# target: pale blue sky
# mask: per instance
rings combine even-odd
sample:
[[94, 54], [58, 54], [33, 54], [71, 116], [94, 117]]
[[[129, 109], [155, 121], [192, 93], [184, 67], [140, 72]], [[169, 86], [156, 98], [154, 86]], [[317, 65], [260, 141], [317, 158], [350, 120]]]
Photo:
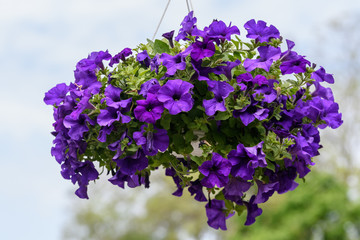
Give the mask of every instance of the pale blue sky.
[[[41, 102], [45, 92], [57, 83], [73, 81], [73, 70], [77, 61], [87, 56], [89, 52], [108, 49], [113, 55], [125, 47], [134, 47], [153, 35], [167, 0], [104, 0], [100, 1], [90, 0], [0, 0], [0, 78], [1, 83], [0, 94], [1, 98], [0, 105], [1, 112], [0, 125], [0, 160], [2, 172], [0, 176], [1, 187], [0, 196], [0, 238], [4, 240], [22, 239], [33, 240], [55, 240], [60, 239], [62, 227], [70, 213], [71, 198], [77, 197], [71, 193], [77, 189], [68, 181], [61, 179], [60, 167], [50, 154], [52, 138], [50, 134], [52, 121], [52, 109]], [[330, 20], [360, 10], [360, 1], [356, 0], [304, 0], [300, 1], [282, 0], [223, 1], [217, 0], [193, 0], [194, 9], [200, 26], [209, 25], [214, 18], [237, 25], [244, 36], [245, 31], [242, 26], [249, 19], [261, 19], [276, 26], [284, 37], [296, 41], [296, 50], [312, 61], [327, 67], [329, 73], [337, 60], [331, 59], [321, 59], [317, 50], [319, 39], [319, 32], [324, 30]], [[187, 12], [185, 0], [173, 0], [161, 26], [157, 38], [163, 33], [178, 28], [182, 19]]]

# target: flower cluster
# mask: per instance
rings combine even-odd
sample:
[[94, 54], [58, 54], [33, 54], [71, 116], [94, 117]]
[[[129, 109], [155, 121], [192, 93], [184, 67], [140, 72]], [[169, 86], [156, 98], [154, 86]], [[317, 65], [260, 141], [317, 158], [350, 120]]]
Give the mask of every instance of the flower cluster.
[[148, 189], [150, 185], [149, 178], [152, 172], [160, 168], [166, 169], [165, 174], [173, 178], [177, 188], [173, 195], [181, 196], [186, 188], [199, 202], [208, 202], [205, 206], [209, 226], [226, 230], [226, 219], [237, 213], [247, 212], [246, 225], [253, 224], [262, 211], [258, 205], [265, 202], [276, 192], [281, 194], [294, 189], [298, 186], [296, 179], [305, 177], [310, 171], [310, 166], [314, 165], [313, 157], [319, 155], [320, 141], [319, 129], [329, 127], [335, 129], [342, 124], [341, 113], [330, 88], [323, 85], [334, 83], [334, 79], [323, 67], [317, 68], [303, 56], [294, 51], [294, 43], [287, 39], [285, 49], [281, 48], [283, 40], [277, 28], [262, 21], [249, 20], [244, 26], [251, 41], [245, 42], [238, 37], [240, 30], [235, 26], [216, 20], [203, 29], [197, 27], [192, 11], [183, 21], [176, 37], [173, 31], [164, 34], [162, 40], [149, 41], [134, 49], [126, 48], [114, 56], [106, 51], [94, 52], [77, 63], [74, 73], [75, 81], [69, 84], [58, 84], [45, 94], [44, 102], [54, 107], [54, 139], [51, 153], [61, 166], [61, 175], [80, 187], [74, 192], [81, 198], [88, 198], [87, 189], [89, 182], [99, 178], [99, 170], [108, 174], [111, 183], [122, 188], [126, 185], [131, 188], [143, 185]]

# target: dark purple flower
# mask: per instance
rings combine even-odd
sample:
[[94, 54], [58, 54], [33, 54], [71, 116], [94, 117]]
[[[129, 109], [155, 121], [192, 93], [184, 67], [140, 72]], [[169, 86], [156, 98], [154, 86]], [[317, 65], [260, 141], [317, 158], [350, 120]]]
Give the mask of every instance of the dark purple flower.
[[177, 70], [185, 70], [186, 66], [185, 57], [187, 56], [182, 53], [180, 53], [174, 56], [170, 55], [166, 53], [163, 53], [160, 58], [161, 61], [163, 65], [164, 66], [168, 69], [167, 70], [166, 74], [170, 76], [174, 75], [175, 74]]
[[173, 180], [177, 187], [177, 190], [171, 194], [178, 197], [182, 196], [183, 192], [183, 188], [181, 184], [180, 185], [181, 179], [180, 180], [179, 176], [177, 176], [176, 171], [172, 168], [167, 168], [165, 172], [166, 177], [167, 176], [171, 176], [173, 179]]
[[148, 92], [146, 100], [137, 100], [136, 102], [138, 106], [134, 109], [134, 114], [136, 118], [137, 119], [142, 122], [145, 122], [155, 124], [156, 121], [161, 118], [162, 112], [163, 114], [164, 108], [163, 103], [159, 101], [158, 100], [155, 94], [149, 93]]
[[151, 59], [148, 54], [146, 49], [145, 51], [144, 49], [144, 51], [137, 54], [136, 60], [141, 64], [146, 67], [149, 67], [150, 65]]
[[240, 118], [244, 125], [246, 126], [248, 125], [256, 119], [257, 119], [260, 121], [261, 121], [267, 118], [269, 113], [269, 109], [265, 108], [260, 108], [256, 107], [257, 103], [256, 105], [257, 102], [253, 101], [252, 103], [243, 108], [239, 110], [234, 110], [233, 112], [233, 116], [236, 118]]
[[251, 147], [245, 147], [241, 143], [237, 145], [237, 149], [231, 151], [228, 155], [228, 159], [232, 166], [231, 171], [231, 175], [234, 177], [239, 177], [245, 180], [252, 180], [256, 168], [261, 167], [263, 168], [267, 166], [267, 163], [265, 159], [265, 155], [262, 149], [263, 142], [261, 142], [255, 146]]
[[322, 66], [320, 69], [312, 73], [311, 77], [317, 81], [318, 82], [322, 82], [324, 81], [329, 83], [332, 84], [334, 83], [334, 79], [332, 75], [332, 74], [325, 73], [327, 72], [325, 70]]
[[97, 138], [99, 142], [106, 142], [107, 135], [111, 134], [112, 130], [113, 132], [114, 127], [112, 124], [110, 127], [106, 126], [101, 127], [100, 131], [99, 132], [98, 138]]
[[157, 92], [160, 88], [161, 87], [157, 79], [154, 78], [154, 79], [149, 80], [144, 83], [141, 85], [141, 89], [139, 93], [140, 94], [145, 98], [147, 97], [147, 93], [149, 92], [150, 93], [156, 94]]
[[198, 61], [206, 57], [210, 57], [214, 55], [215, 51], [215, 46], [213, 41], [208, 38], [205, 38], [202, 42], [200, 41], [196, 41], [196, 42], [192, 44], [191, 58], [195, 60], [196, 61]]
[[281, 52], [280, 48], [276, 48], [268, 45], [266, 46], [260, 46], [258, 49], [258, 53], [259, 51], [260, 58], [256, 59], [245, 59], [244, 63], [243, 64], [246, 70], [246, 71], [250, 72], [256, 68], [261, 68], [268, 72], [269, 72], [271, 66], [273, 62], [274, 61], [278, 60], [280, 57]]
[[88, 89], [84, 91], [77, 91], [77, 94], [75, 94], [75, 91], [72, 91], [71, 94], [73, 99], [80, 99], [80, 100], [74, 108], [75, 110], [72, 111], [71, 114], [70, 114], [73, 119], [77, 119], [82, 112], [87, 109], [94, 109], [94, 106], [88, 101], [91, 99], [92, 95]]
[[335, 102], [320, 98], [321, 97], [314, 97], [313, 99], [308, 101], [300, 108], [302, 112], [315, 123], [319, 120], [322, 120], [326, 122], [326, 124], [322, 124], [318, 127], [322, 129], [328, 126], [329, 126], [334, 129], [339, 127], [343, 122], [341, 118], [343, 114], [339, 113], [339, 107], [337, 103]]
[[220, 154], [213, 152], [212, 154], [212, 158], [210, 161], [206, 161], [198, 168], [200, 173], [202, 173], [205, 177], [201, 180], [201, 184], [206, 187], [208, 188], [212, 188], [216, 186], [221, 187], [225, 186], [229, 179], [228, 178], [231, 168], [231, 164], [227, 159], [223, 158]]
[[195, 79], [199, 80], [200, 81], [209, 81], [210, 79], [208, 75], [209, 75], [209, 73], [213, 72], [213, 69], [209, 67], [202, 67], [202, 61], [194, 61], [192, 58], [191, 62], [193, 67], [196, 72]]
[[160, 102], [164, 103], [164, 107], [169, 110], [169, 114], [175, 115], [181, 112], [187, 112], [191, 110], [193, 106], [194, 101], [192, 98], [190, 91], [194, 86], [190, 83], [179, 79], [173, 80], [168, 80], [160, 89], [157, 94], [157, 97]]
[[[278, 81], [276, 80], [268, 80], [268, 84], [264, 84], [254, 90], [253, 98], [254, 98], [258, 95], [260, 95], [264, 97], [261, 101], [268, 103], [270, 103], [276, 100], [277, 96], [277, 92], [274, 88], [273, 86], [275, 82], [278, 83]], [[258, 76], [260, 76], [259, 74]]]
[[332, 88], [326, 88], [320, 85], [320, 83], [316, 81], [316, 82], [313, 83], [315, 87], [315, 91], [312, 94], [313, 98], [314, 97], [318, 96], [327, 100], [333, 101], [334, 103], [334, 98], [333, 93], [331, 89]]
[[128, 101], [124, 100], [122, 100], [120, 96], [122, 92], [122, 89], [114, 86], [110, 84], [110, 85], [107, 86], [104, 93], [107, 106], [115, 108], [115, 109], [126, 108], [128, 104]]
[[279, 38], [280, 34], [277, 28], [272, 25], [271, 24], [268, 28], [265, 21], [260, 20], [256, 23], [254, 19], [247, 21], [244, 26], [248, 33], [245, 37], [250, 38], [257, 40], [256, 41], [261, 43], [264, 42], [268, 42], [273, 38]]
[[208, 37], [214, 40], [215, 40], [219, 45], [220, 41], [226, 40], [225, 39], [229, 41], [231, 40], [231, 35], [235, 34], [240, 35], [240, 33], [239, 29], [235, 26], [231, 26], [231, 22], [228, 27], [223, 21], [214, 20], [210, 25], [209, 27], [205, 28], [205, 32], [207, 32], [207, 37]]
[[195, 193], [195, 200], [202, 202], [206, 202], [207, 200], [203, 192], [203, 186], [199, 180], [195, 180], [197, 181], [192, 181], [190, 187], [189, 186], [188, 190], [193, 196]]
[[226, 111], [225, 103], [225, 99], [228, 97], [230, 93], [234, 91], [234, 88], [229, 84], [225, 82], [215, 81], [213, 81], [213, 87], [208, 90], [212, 91], [214, 94], [214, 98], [209, 100], [204, 99], [203, 101], [203, 105], [205, 109], [205, 113], [209, 116], [213, 116], [214, 115], [216, 111], [222, 111], [222, 112]]
[[62, 84], [58, 84], [47, 92], [45, 94], [44, 101], [47, 105], [51, 105], [55, 104], [58, 105], [62, 102], [64, 101], [66, 96], [69, 91], [69, 87], [64, 83], [60, 83]]
[[207, 222], [209, 226], [215, 229], [218, 229], [227, 230], [226, 225], [226, 219], [227, 219], [225, 211], [226, 211], [225, 205], [225, 201], [219, 200], [214, 199], [209, 201], [212, 201], [208, 203], [207, 203], [205, 207], [206, 207], [206, 213], [208, 220]]
[[126, 57], [127, 57], [132, 54], [132, 52], [130, 48], [124, 48], [121, 52], [117, 54], [113, 57], [111, 59], [109, 65], [111, 67], [115, 64], [119, 63], [121, 61], [119, 60], [125, 61]]
[[[106, 126], [110, 127], [112, 123], [116, 122], [117, 121], [121, 121], [121, 123], [127, 123], [131, 121], [131, 117], [126, 115], [124, 115], [124, 111], [121, 108], [121, 110], [111, 107], [106, 108], [108, 109], [101, 109], [97, 119], [97, 123], [101, 126]], [[131, 99], [126, 99], [128, 100], [122, 100], [128, 102], [128, 106], [125, 108], [129, 108], [131, 104]]]
[[240, 178], [232, 177], [231, 177], [229, 181], [223, 190], [224, 195], [226, 199], [236, 202], [237, 204], [241, 204], [242, 202], [242, 198], [245, 192], [250, 188], [252, 184], [251, 183]]
[[75, 80], [75, 84], [79, 87], [80, 90], [86, 90], [86, 89], [93, 94], [95, 94], [99, 93], [100, 89], [102, 86], [101, 81], [100, 83], [97, 79], [96, 73], [93, 71], [88, 70], [86, 71], [81, 71], [75, 70], [74, 73]]
[[224, 62], [221, 64], [226, 64], [224, 67], [224, 65], [216, 67], [213, 71], [216, 74], [221, 75], [219, 74], [224, 74], [230, 82], [233, 77], [232, 70], [232, 69], [237, 66], [241, 64], [241, 61], [237, 59], [233, 62], [229, 61], [228, 62]]
[[83, 136], [84, 133], [89, 131], [89, 129], [87, 123], [94, 125], [95, 123], [95, 121], [91, 120], [86, 114], [82, 114], [76, 119], [72, 118], [70, 115], [66, 116], [63, 123], [65, 127], [70, 129], [68, 133], [69, 136], [74, 140], [80, 140]]
[[[312, 64], [302, 56], [295, 54], [290, 54], [282, 63], [280, 66], [281, 73], [284, 75], [285, 74], [298, 73], [302, 73], [306, 72], [306, 66]], [[294, 53], [296, 52], [292, 52], [290, 53]]]
[[83, 59], [77, 63], [76, 70], [81, 71], [94, 71], [98, 69], [103, 69], [104, 67], [103, 63], [101, 62], [104, 60], [109, 60], [111, 59], [111, 55], [109, 54], [107, 50], [105, 51], [107, 52], [101, 51], [97, 52], [93, 52], [89, 55], [87, 59]]
[[124, 152], [124, 148], [127, 147], [124, 145], [124, 141], [126, 138], [127, 142], [126, 145], [129, 146], [132, 144], [132, 139], [128, 136], [127, 132], [129, 131], [125, 130], [119, 140], [118, 140], [111, 144], [109, 144], [108, 149], [112, 151], [116, 151], [116, 153], [113, 158], [113, 160], [117, 160]]
[[159, 67], [161, 64], [160, 58], [158, 54], [154, 56], [152, 60], [151, 58], [150, 67], [151, 71], [154, 71], [155, 69], [155, 73], [158, 74]]
[[246, 219], [245, 225], [250, 225], [254, 223], [256, 217], [261, 215], [262, 213], [262, 209], [257, 206], [259, 205], [255, 204], [254, 205], [255, 196], [253, 195], [249, 201], [250, 202], [244, 202], [245, 206], [246, 204], [248, 214], [247, 215], [247, 221]]
[[168, 147], [169, 143], [169, 138], [165, 129], [159, 129], [155, 127], [153, 131], [147, 130], [145, 131], [146, 124], [141, 126], [141, 131], [133, 133], [133, 137], [137, 145], [141, 145], [143, 150], [145, 154], [149, 156], [153, 156], [157, 154], [159, 150], [160, 151], [164, 152]]
[[174, 47], [173, 40], [174, 30], [163, 34], [162, 36], [168, 40], [169, 42], [170, 47], [172, 48]]
[[256, 181], [258, 188], [258, 192], [253, 202], [255, 204], [265, 203], [273, 194], [278, 188], [278, 182], [265, 184], [261, 181], [257, 180]]
[[135, 172], [140, 171], [144, 169], [148, 166], [148, 160], [143, 152], [140, 148], [136, 153], [130, 156], [127, 156], [121, 159], [118, 159], [114, 160], [122, 173], [127, 175], [131, 175], [137, 173]]
[[90, 161], [87, 161], [83, 162], [79, 162], [77, 167], [74, 169], [75, 177], [79, 185], [79, 189], [77, 189], [75, 193], [79, 198], [83, 198], [88, 199], [87, 190], [87, 186], [91, 180], [95, 180], [97, 179], [99, 174], [97, 170], [95, 169], [94, 164]]
[[192, 35], [192, 31], [196, 28], [196, 24], [195, 26], [197, 20], [196, 17], [193, 17], [193, 11], [191, 11], [183, 20], [181, 24], [182, 28], [179, 29], [179, 33], [178, 34], [175, 38], [176, 41], [183, 40], [187, 40], [187, 38], [186, 38], [188, 35]]

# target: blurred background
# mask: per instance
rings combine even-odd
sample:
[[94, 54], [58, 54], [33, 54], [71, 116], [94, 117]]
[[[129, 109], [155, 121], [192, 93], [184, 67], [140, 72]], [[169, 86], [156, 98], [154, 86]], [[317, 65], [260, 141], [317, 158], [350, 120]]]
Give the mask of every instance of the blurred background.
[[[106, 177], [90, 185], [89, 200], [78, 199], [73, 193], [77, 188], [60, 176], [60, 167], [50, 154], [52, 143], [52, 108], [43, 104], [44, 93], [59, 83], [73, 81], [73, 71], [77, 62], [93, 51], [107, 50], [114, 55], [126, 47], [132, 48], [152, 37], [168, 0], [105, 0], [101, 1], [89, 0], [0, 0], [0, 137], [0, 183], [0, 239], [54, 240], [65, 239], [102, 239], [106, 240], [125, 239], [275, 239], [312, 239], [316, 240], [331, 239], [360, 239], [360, 161], [359, 156], [360, 128], [360, 78], [358, 72], [360, 68], [360, 0], [307, 0], [297, 1], [275, 0], [227, 0], [191, 0], [200, 28], [209, 25], [215, 18], [238, 26], [243, 37], [247, 34], [242, 25], [250, 19], [263, 20], [277, 27], [284, 38], [296, 41], [295, 51], [334, 74], [335, 83], [332, 87], [345, 123], [335, 131], [323, 131], [322, 136], [323, 149], [312, 171], [295, 191], [273, 197], [271, 201], [261, 206], [264, 212], [251, 227], [243, 226], [245, 218], [235, 216], [228, 220], [228, 232], [216, 231], [207, 227], [204, 206], [186, 195], [180, 198], [170, 195], [176, 189], [170, 178], [163, 178], [164, 173], [160, 171], [151, 178], [152, 184], [150, 190], [140, 189], [123, 190], [108, 183]], [[160, 38], [162, 33], [178, 28], [187, 11], [186, 0], [172, 0], [156, 37]]]

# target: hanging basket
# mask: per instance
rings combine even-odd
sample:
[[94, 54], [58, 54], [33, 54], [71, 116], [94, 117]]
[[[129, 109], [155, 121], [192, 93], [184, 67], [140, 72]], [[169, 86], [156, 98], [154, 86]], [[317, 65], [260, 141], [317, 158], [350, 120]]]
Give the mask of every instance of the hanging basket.
[[261, 21], [250, 20], [244, 26], [250, 41], [241, 40], [239, 28], [215, 20], [207, 27], [200, 29], [196, 26], [196, 20], [192, 12], [182, 21], [180, 30], [173, 40], [174, 31], [164, 34], [161, 40], [149, 41], [133, 49], [126, 48], [114, 56], [105, 51], [94, 52], [77, 63], [75, 73], [75, 82], [58, 84], [45, 94], [44, 103], [54, 106], [54, 145], [50, 152], [61, 166], [61, 175], [79, 186], [75, 193], [81, 198], [88, 198], [87, 189], [89, 182], [99, 178], [99, 171], [107, 175], [111, 183], [122, 188], [126, 185], [131, 188], [143, 185], [149, 189], [151, 173], [161, 168], [166, 169], [166, 175], [172, 177], [177, 187], [173, 195], [180, 197], [185, 189], [198, 201], [204, 202], [209, 226], [226, 230], [225, 220], [236, 213], [248, 212], [245, 225], [251, 225], [262, 212], [258, 205], [267, 201], [275, 191], [281, 194], [297, 187], [296, 179], [305, 177], [314, 163], [312, 159], [319, 154], [320, 142], [319, 130], [328, 127], [335, 129], [342, 124], [341, 115], [338, 111], [338, 105], [334, 100], [331, 89], [322, 85], [335, 82], [333, 76], [325, 72], [324, 68], [319, 68], [294, 51], [294, 43], [288, 39], [284, 45], [278, 29]]

